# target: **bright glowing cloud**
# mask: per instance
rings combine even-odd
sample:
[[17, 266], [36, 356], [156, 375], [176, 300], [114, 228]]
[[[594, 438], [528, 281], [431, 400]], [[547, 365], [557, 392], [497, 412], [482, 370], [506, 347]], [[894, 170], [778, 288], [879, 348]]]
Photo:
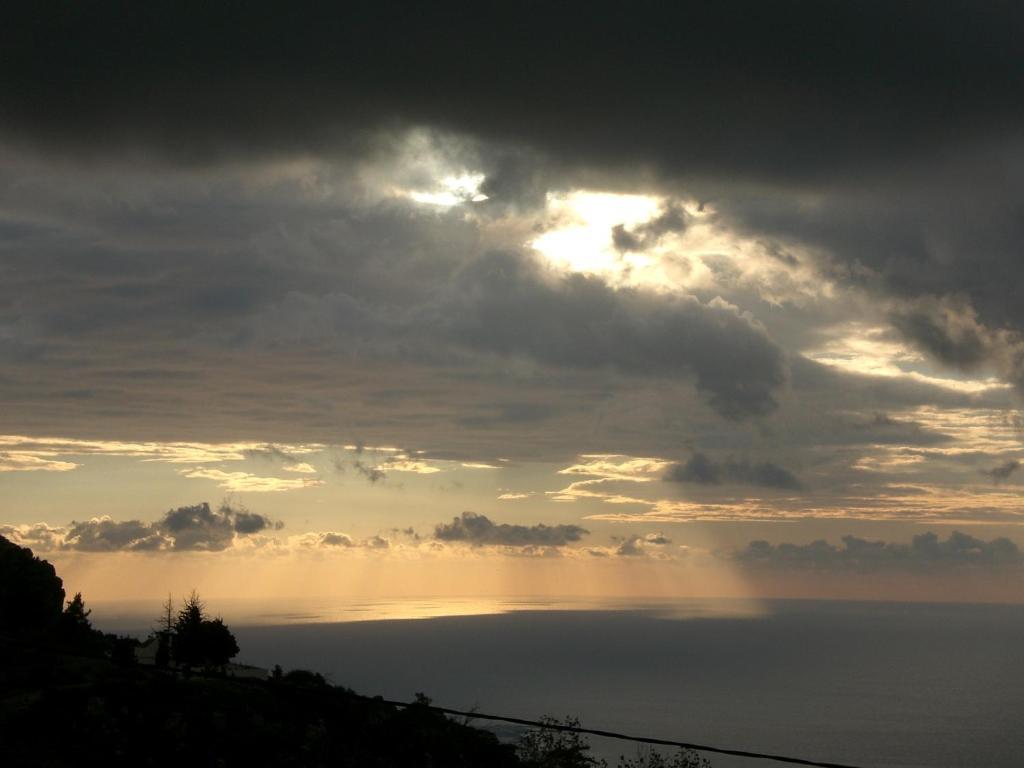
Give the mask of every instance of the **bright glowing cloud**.
[[590, 476], [602, 480], [615, 480], [633, 482], [649, 482], [659, 477], [670, 464], [670, 461], [658, 458], [633, 457], [614, 454], [585, 454], [580, 456], [581, 462], [559, 470], [558, 474], [570, 474]]
[[428, 463], [428, 462], [396, 457], [378, 465], [375, 469], [386, 472], [391, 471], [419, 474], [433, 474], [443, 471], [438, 467]]
[[416, 190], [400, 193], [419, 203], [446, 207], [450, 207], [464, 203], [474, 203], [486, 201], [489, 197], [480, 191], [480, 187], [486, 177], [482, 174], [465, 172], [457, 175], [448, 175], [440, 179], [435, 190]]
[[49, 458], [54, 454], [46, 452], [0, 452], [0, 472], [20, 472], [33, 471], [64, 472], [74, 470], [80, 465], [76, 463]]
[[530, 246], [543, 255], [555, 266], [573, 271], [608, 275], [620, 273], [633, 264], [646, 264], [647, 260], [641, 255], [621, 255], [615, 249], [611, 237], [612, 228], [617, 225], [633, 226], [649, 220], [655, 215], [661, 202], [658, 198], [639, 195], [624, 195], [583, 191], [575, 191], [567, 194], [549, 194], [547, 201], [549, 214], [556, 224], [530, 242]]
[[[227, 461], [243, 461], [254, 453], [266, 451], [268, 444], [257, 442], [213, 443], [191, 442], [127, 442], [112, 440], [90, 440], [60, 437], [31, 437], [19, 435], [0, 435], [0, 452], [24, 457], [75, 456], [98, 455], [129, 457], [147, 461], [177, 464], [198, 464]], [[279, 451], [289, 455], [310, 454], [326, 447], [321, 444], [303, 444], [282, 444], [274, 447]]]
[[282, 466], [282, 470], [285, 471], [304, 474], [315, 474], [317, 471], [311, 464], [299, 462], [301, 463], [286, 464]]
[[184, 477], [194, 479], [206, 479], [216, 481], [220, 487], [230, 491], [249, 492], [277, 492], [302, 489], [322, 485], [322, 480], [307, 478], [282, 478], [258, 476], [250, 473], [238, 471], [234, 472], [227, 472], [219, 469], [199, 467], [195, 469], [182, 469], [177, 471]]

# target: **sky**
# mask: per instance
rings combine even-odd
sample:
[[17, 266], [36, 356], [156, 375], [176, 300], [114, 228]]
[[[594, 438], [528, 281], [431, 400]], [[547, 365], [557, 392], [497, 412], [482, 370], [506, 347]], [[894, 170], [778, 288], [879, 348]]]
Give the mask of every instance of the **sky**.
[[69, 587], [97, 600], [156, 597], [193, 588], [220, 597], [354, 596], [814, 597], [1024, 601], [1024, 410], [1024, 304], [1019, 299], [1024, 231], [1024, 10], [1014, 3], [728, 2], [701, 3], [315, 3], [297, 12], [269, 2], [25, 3], [0, 30], [0, 534], [55, 562]]

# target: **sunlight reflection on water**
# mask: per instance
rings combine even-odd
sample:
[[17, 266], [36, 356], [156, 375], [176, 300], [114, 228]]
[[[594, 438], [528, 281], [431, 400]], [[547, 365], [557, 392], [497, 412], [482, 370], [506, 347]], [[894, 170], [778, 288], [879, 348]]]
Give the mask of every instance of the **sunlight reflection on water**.
[[[235, 626], [281, 625], [392, 620], [428, 619], [451, 616], [474, 616], [504, 614], [519, 611], [626, 611], [643, 612], [653, 617], [668, 620], [683, 620], [707, 618], [757, 618], [765, 615], [765, 610], [759, 602], [739, 599], [627, 599], [535, 598], [517, 596], [505, 598], [403, 598], [366, 600], [339, 598], [298, 598], [290, 600], [214, 599], [206, 601], [208, 611]], [[155, 624], [160, 607], [158, 601], [101, 601], [90, 604], [94, 624], [105, 631], [143, 633]]]

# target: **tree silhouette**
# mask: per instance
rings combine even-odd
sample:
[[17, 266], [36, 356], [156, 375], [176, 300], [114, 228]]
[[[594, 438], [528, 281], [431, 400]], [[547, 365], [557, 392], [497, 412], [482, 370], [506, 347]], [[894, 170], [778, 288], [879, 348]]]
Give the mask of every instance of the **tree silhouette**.
[[61, 636], [65, 641], [75, 645], [80, 644], [92, 635], [93, 629], [89, 617], [91, 610], [85, 607], [81, 592], [77, 592], [67, 604], [60, 618], [59, 624]]
[[194, 589], [185, 600], [174, 623], [173, 629], [174, 633], [173, 654], [178, 664], [188, 667], [213, 666], [223, 666], [240, 651], [233, 635], [221, 619], [207, 619], [205, 611], [205, 606]]
[[167, 601], [162, 605], [161, 613], [156, 620], [156, 631], [161, 632], [172, 632], [174, 627], [174, 612], [172, 596], [168, 593]]
[[200, 599], [198, 593], [193, 589], [189, 596], [184, 599], [183, 605], [179, 612], [174, 624], [175, 631], [180, 633], [183, 629], [187, 629], [197, 627], [205, 618], [205, 606]]
[[215, 666], [222, 666], [228, 663], [240, 650], [233, 635], [220, 617], [212, 620], [203, 621], [200, 625], [199, 631], [200, 643], [206, 663]]
[[106, 652], [111, 651], [109, 647], [115, 639], [113, 635], [109, 636], [109, 641], [102, 633], [93, 627], [89, 618], [91, 610], [86, 608], [82, 595], [79, 591], [67, 604], [59, 619], [58, 626], [58, 636], [61, 643], [66, 649], [78, 654], [95, 655], [102, 655]]

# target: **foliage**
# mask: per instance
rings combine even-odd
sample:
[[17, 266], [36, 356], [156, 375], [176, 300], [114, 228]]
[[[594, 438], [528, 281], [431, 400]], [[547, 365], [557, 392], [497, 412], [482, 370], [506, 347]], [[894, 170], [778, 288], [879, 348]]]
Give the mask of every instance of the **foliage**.
[[277, 666], [274, 671], [275, 672], [274, 679], [279, 679], [293, 685], [309, 686], [314, 687], [326, 687], [328, 684], [324, 676], [319, 673], [303, 669], [295, 669], [283, 674], [277, 674], [281, 668]]
[[186, 599], [174, 623], [173, 656], [178, 663], [187, 667], [223, 666], [240, 651], [236, 640], [221, 618], [211, 619], [206, 618], [205, 607], [194, 590]]
[[552, 717], [543, 717], [541, 722], [548, 726], [529, 730], [521, 738], [517, 747], [517, 753], [523, 765], [539, 768], [586, 768], [590, 766], [601, 766], [602, 762], [587, 754], [590, 748], [588, 742], [581, 734], [570, 731], [558, 730], [558, 726], [579, 727], [579, 720], [569, 717], [560, 721]]
[[648, 748], [638, 750], [635, 758], [628, 758], [620, 756], [617, 768], [711, 768], [711, 762], [693, 750], [687, 749], [680, 749], [670, 758], [665, 757], [662, 752]]
[[30, 549], [21, 547], [0, 536], [0, 632], [23, 634], [43, 633], [53, 630], [60, 620], [65, 596], [62, 581], [51, 564], [34, 556]]
[[113, 663], [123, 666], [132, 666], [136, 664], [135, 650], [140, 644], [137, 639], [129, 636], [118, 636], [111, 634], [106, 634], [105, 639], [110, 659]]
[[[545, 717], [540, 719], [544, 726], [527, 731], [521, 738], [517, 747], [517, 754], [522, 765], [532, 768], [607, 768], [607, 762], [588, 755], [590, 747], [584, 735], [570, 731], [559, 730], [559, 727], [579, 728], [579, 720], [570, 717], [560, 720], [550, 717]], [[620, 755], [616, 768], [711, 768], [710, 762], [693, 750], [680, 749], [671, 758], [658, 751], [648, 748], [640, 748], [632, 759]]]
[[109, 650], [109, 643], [107, 638], [100, 632], [93, 628], [89, 618], [91, 610], [86, 608], [82, 595], [79, 591], [67, 604], [58, 622], [58, 635], [61, 645], [72, 652], [90, 655], [102, 655]]

